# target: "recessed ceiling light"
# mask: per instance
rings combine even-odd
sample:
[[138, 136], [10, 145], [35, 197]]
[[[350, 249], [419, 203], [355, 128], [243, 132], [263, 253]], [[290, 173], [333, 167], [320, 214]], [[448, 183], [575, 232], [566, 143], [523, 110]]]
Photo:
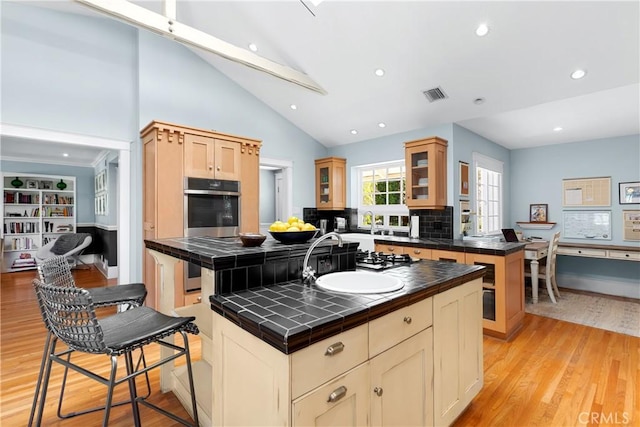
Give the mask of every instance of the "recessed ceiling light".
[[473, 100], [473, 102], [474, 104], [479, 105], [484, 103], [485, 102], [485, 98], [479, 97]]
[[382, 128], [386, 127], [386, 124], [382, 122], [378, 123], [378, 125], [381, 129]]
[[563, 130], [563, 128], [559, 126], [556, 127], [555, 128], [554, 126], [553, 131], [558, 132]]
[[70, 155], [67, 153], [63, 153], [63, 155], [62, 153], [63, 157], [67, 157]]
[[379, 68], [375, 70], [375, 75], [380, 77], [384, 76], [385, 72], [384, 70]]
[[476, 35], [480, 37], [482, 37], [488, 34], [489, 30], [489, 27], [486, 25], [488, 24], [483, 23], [478, 26], [476, 30]]
[[350, 132], [351, 134], [355, 135], [359, 132], [355, 129], [352, 129]]
[[297, 105], [295, 104], [291, 104], [290, 107], [292, 110], [296, 110], [297, 109]]
[[252, 43], [251, 42], [248, 46], [249, 49], [254, 52], [257, 52], [258, 48], [256, 44]]
[[579, 79], [583, 78], [586, 74], [586, 71], [581, 69], [577, 69], [571, 74], [571, 78], [574, 79]]

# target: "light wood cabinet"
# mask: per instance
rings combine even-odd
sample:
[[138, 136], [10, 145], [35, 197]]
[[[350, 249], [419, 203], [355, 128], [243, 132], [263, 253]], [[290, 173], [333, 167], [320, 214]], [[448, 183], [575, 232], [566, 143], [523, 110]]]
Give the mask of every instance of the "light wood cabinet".
[[481, 279], [476, 279], [470, 282], [434, 296], [433, 301], [434, 377], [434, 401], [435, 425], [450, 425], [462, 412], [481, 389], [483, 384], [482, 302], [482, 288]]
[[413, 247], [406, 247], [402, 250], [405, 254], [409, 254], [412, 258], [425, 259], [432, 259], [432, 250], [430, 249], [419, 248]]
[[315, 160], [316, 190], [316, 208], [319, 210], [340, 210], [346, 208], [346, 159], [335, 157], [330, 157]]
[[[179, 237], [183, 235], [183, 175], [184, 135], [178, 127], [160, 123], [153, 122], [141, 132], [143, 147], [143, 239], [156, 239], [174, 237]], [[148, 251], [144, 250], [144, 263], [143, 278], [148, 293], [145, 304], [153, 308], [159, 307], [157, 286], [160, 282], [160, 268]], [[182, 262], [179, 262], [174, 274], [175, 292], [175, 301], [182, 301], [183, 285]]]
[[[141, 130], [143, 146], [143, 233], [144, 239], [157, 239], [184, 236], [184, 180], [185, 176], [241, 181], [241, 208], [240, 231], [258, 231], [259, 225], [258, 215], [259, 209], [259, 151], [261, 144], [259, 140], [158, 121], [153, 121]], [[146, 304], [152, 307], [157, 307], [157, 287], [160, 272], [155, 260], [144, 250], [144, 263], [143, 276], [148, 292]], [[183, 262], [179, 261], [175, 268], [174, 291], [176, 306], [187, 304], [191, 301], [184, 293], [184, 272]]]
[[191, 177], [215, 179], [239, 181], [241, 177], [240, 167], [241, 161], [241, 148], [239, 143], [235, 142], [217, 139], [213, 137], [186, 133], [184, 138], [185, 142], [184, 149], [184, 168], [185, 176]]
[[423, 139], [405, 142], [406, 184], [406, 205], [410, 208], [444, 208], [447, 204], [447, 141], [437, 136]]
[[522, 327], [524, 316], [524, 252], [520, 251], [504, 256], [497, 256], [466, 253], [466, 264], [486, 266], [486, 273], [483, 279], [483, 287], [484, 313], [483, 326], [485, 334], [508, 340]]

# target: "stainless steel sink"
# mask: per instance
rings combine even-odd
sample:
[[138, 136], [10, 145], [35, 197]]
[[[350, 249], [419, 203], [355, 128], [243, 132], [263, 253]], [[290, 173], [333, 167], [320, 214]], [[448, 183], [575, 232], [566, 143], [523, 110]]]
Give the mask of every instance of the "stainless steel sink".
[[324, 275], [320, 277], [315, 281], [316, 285], [323, 289], [337, 292], [363, 294], [380, 293], [395, 291], [404, 287], [404, 283], [398, 278], [378, 273], [374, 273], [361, 271], [346, 271], [344, 272], [337, 272]]

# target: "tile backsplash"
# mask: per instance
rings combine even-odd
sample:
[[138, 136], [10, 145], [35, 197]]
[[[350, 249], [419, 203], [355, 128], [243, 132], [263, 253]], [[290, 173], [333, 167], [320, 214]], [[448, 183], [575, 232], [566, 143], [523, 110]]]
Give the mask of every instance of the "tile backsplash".
[[[453, 239], [453, 207], [448, 205], [445, 209], [437, 210], [431, 210], [427, 209], [421, 210], [410, 210], [410, 215], [418, 215], [420, 218], [419, 236], [423, 238], [436, 238]], [[318, 210], [315, 208], [303, 208], [303, 221], [315, 224], [318, 228], [320, 219], [327, 219], [327, 231], [334, 231], [334, 217], [345, 217], [347, 220], [347, 230], [353, 230], [357, 229], [357, 209], [349, 208], [338, 211], [330, 211]], [[405, 233], [399, 233], [398, 235], [407, 234]]]

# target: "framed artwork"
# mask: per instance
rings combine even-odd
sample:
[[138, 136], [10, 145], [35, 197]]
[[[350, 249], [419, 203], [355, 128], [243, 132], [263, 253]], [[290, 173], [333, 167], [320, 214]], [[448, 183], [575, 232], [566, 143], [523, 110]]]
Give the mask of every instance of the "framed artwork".
[[530, 217], [529, 222], [548, 222], [548, 204], [530, 204]]
[[39, 184], [37, 180], [27, 179], [25, 185], [26, 183], [25, 187], [28, 189], [38, 189], [38, 184]]
[[640, 204], [640, 182], [620, 182], [619, 185], [619, 204]]
[[460, 196], [469, 196], [469, 164], [465, 162], [459, 161], [460, 187]]
[[39, 186], [40, 189], [44, 189], [49, 190], [53, 189], [53, 181], [40, 181]]

